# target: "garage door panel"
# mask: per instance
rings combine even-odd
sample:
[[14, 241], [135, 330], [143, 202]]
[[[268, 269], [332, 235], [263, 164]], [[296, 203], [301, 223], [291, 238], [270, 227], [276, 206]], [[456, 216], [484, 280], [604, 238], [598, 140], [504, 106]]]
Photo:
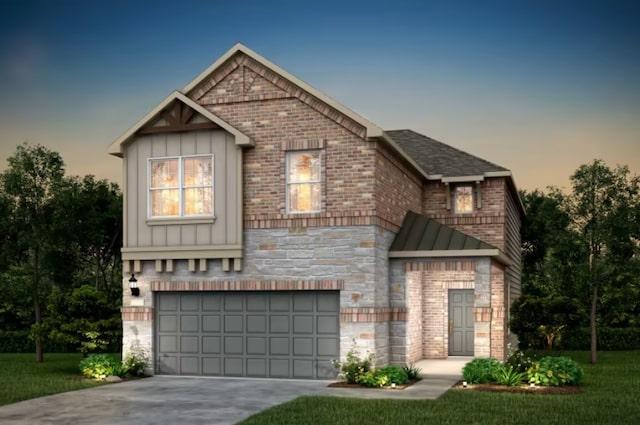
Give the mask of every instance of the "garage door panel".
[[181, 298], [180, 305], [182, 311], [199, 311], [199, 303], [200, 299], [197, 294], [182, 294]]
[[176, 332], [177, 328], [178, 316], [173, 314], [169, 315], [162, 314], [164, 315], [159, 315], [158, 320], [158, 327], [160, 332]]
[[317, 334], [337, 334], [339, 327], [338, 322], [338, 318], [335, 316], [318, 316], [317, 319]]
[[293, 356], [313, 356], [313, 338], [309, 337], [304, 338], [300, 337], [293, 337]]
[[217, 333], [221, 331], [220, 322], [221, 324], [221, 319], [220, 315], [206, 315], [206, 314], [202, 316], [202, 331], [204, 332]]
[[224, 354], [241, 354], [244, 352], [243, 343], [243, 336], [224, 336]]
[[243, 358], [239, 357], [228, 357], [224, 359], [224, 375], [231, 376], [244, 376]]
[[289, 348], [290, 339], [287, 337], [270, 337], [269, 340], [269, 355], [290, 355], [290, 346]]
[[159, 347], [161, 353], [178, 353], [178, 335], [161, 335], [158, 339], [158, 343]]
[[164, 356], [159, 359], [158, 363], [159, 365], [159, 373], [168, 374], [174, 374], [178, 373], [178, 366], [177, 368], [178, 360], [178, 356]]
[[199, 357], [193, 356], [187, 357], [183, 355], [180, 359], [180, 375], [199, 375]]
[[158, 307], [160, 311], [168, 312], [169, 311], [178, 311], [178, 294], [166, 293], [159, 299]]
[[338, 338], [324, 338], [320, 337], [322, 338], [317, 338], [317, 356], [335, 356], [338, 351], [339, 346], [339, 342]]
[[203, 336], [202, 339], [202, 352], [205, 354], [221, 354], [221, 337], [217, 336]]
[[181, 324], [181, 332], [199, 332], [199, 315], [182, 315], [180, 320]]
[[247, 365], [246, 369], [248, 376], [259, 377], [267, 377], [267, 363], [265, 358], [249, 358], [246, 363]]
[[202, 311], [208, 312], [209, 311], [213, 311], [217, 312], [222, 310], [222, 294], [216, 293], [204, 293], [202, 296]]
[[271, 358], [269, 361], [269, 377], [280, 377], [285, 378], [290, 376], [289, 365], [289, 359], [285, 359]]
[[339, 291], [257, 291], [253, 292], [168, 292], [156, 294], [156, 343], [157, 373], [164, 374], [227, 376], [243, 376], [310, 379], [335, 377], [335, 370], [331, 367], [330, 360], [339, 357]]
[[314, 304], [314, 298], [315, 298], [312, 294], [302, 293], [293, 293], [293, 312], [312, 312]]
[[265, 315], [247, 315], [247, 333], [266, 333], [267, 316]]
[[267, 312], [267, 306], [268, 302], [267, 295], [262, 293], [257, 293], [253, 294], [247, 294], [247, 311], [252, 312]]
[[217, 376], [222, 374], [221, 365], [221, 358], [217, 357], [204, 357], [202, 360], [202, 371], [203, 375], [212, 375]]
[[224, 333], [243, 333], [243, 323], [244, 315], [224, 315]]
[[289, 324], [290, 316], [286, 315], [271, 315], [269, 321], [270, 324], [269, 329], [270, 333], [289, 333]]
[[339, 306], [336, 302], [335, 294], [330, 292], [329, 293], [319, 292], [317, 295], [317, 312], [338, 312]]
[[226, 312], [243, 311], [244, 307], [242, 294], [236, 294], [231, 293], [225, 294], [224, 301], [224, 311]]
[[293, 361], [293, 377], [302, 379], [307, 378], [313, 378], [314, 374], [314, 360], [300, 360], [298, 359]]
[[304, 316], [300, 315], [295, 315], [293, 318], [293, 334], [313, 334], [313, 315]]
[[289, 295], [285, 293], [271, 293], [269, 297], [269, 310], [273, 312], [288, 312], [290, 309], [290, 302]]
[[197, 353], [200, 351], [198, 342], [200, 337], [196, 336], [181, 336], [180, 341], [180, 353]]
[[267, 337], [247, 337], [247, 354], [256, 355], [260, 355], [265, 356], [268, 354], [266, 349], [267, 345]]
[[336, 373], [335, 369], [331, 366], [329, 362], [321, 361], [317, 361], [315, 370], [317, 379], [333, 379], [336, 377]]

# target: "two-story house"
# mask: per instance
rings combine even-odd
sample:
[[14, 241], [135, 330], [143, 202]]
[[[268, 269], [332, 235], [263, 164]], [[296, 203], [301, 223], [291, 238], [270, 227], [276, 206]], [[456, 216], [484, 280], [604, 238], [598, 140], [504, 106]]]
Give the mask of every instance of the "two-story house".
[[239, 43], [181, 90], [173, 93], [110, 145], [109, 152], [122, 158], [124, 174], [123, 305], [123, 351], [146, 349], [158, 374], [315, 378], [336, 376], [329, 361], [342, 357], [353, 347], [374, 353], [377, 364], [408, 364], [421, 359], [463, 355], [505, 357], [509, 305], [520, 293], [520, 225], [523, 212], [511, 171], [409, 130], [385, 131]]

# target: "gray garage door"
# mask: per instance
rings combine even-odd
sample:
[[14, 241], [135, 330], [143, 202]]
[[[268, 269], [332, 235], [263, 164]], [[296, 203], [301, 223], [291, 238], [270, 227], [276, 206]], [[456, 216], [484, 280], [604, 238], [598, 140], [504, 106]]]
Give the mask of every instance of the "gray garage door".
[[296, 292], [169, 292], [156, 294], [156, 372], [160, 374], [228, 376], [240, 376], [313, 379], [335, 377], [335, 372], [329, 362], [339, 357], [339, 293], [335, 291], [300, 291]]

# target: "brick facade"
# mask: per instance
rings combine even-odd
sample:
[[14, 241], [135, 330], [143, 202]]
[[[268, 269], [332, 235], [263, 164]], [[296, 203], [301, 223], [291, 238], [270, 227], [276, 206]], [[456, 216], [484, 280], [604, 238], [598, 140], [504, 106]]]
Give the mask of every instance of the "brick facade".
[[[420, 212], [446, 225], [480, 239], [513, 256], [519, 219], [505, 218], [505, 214], [518, 214], [504, 178], [488, 178], [480, 183], [481, 207], [468, 215], [453, 214], [447, 193], [454, 186], [425, 179], [405, 158], [381, 140], [368, 137], [365, 126], [275, 72], [262, 63], [240, 52], [231, 57], [185, 94], [194, 101], [253, 140], [255, 145], [242, 151], [243, 256], [237, 267], [225, 268], [221, 259], [201, 259], [197, 270], [186, 260], [174, 260], [170, 271], [158, 266], [155, 260], [138, 261], [135, 270], [142, 297], [129, 296], [127, 276], [123, 279], [123, 305], [124, 351], [142, 348], [153, 354], [154, 310], [154, 292], [167, 291], [340, 290], [340, 354], [342, 358], [354, 345], [362, 352], [374, 352], [377, 364], [408, 364], [423, 358], [445, 358], [448, 354], [448, 289], [474, 289], [474, 355], [504, 358], [508, 306], [513, 298], [506, 302], [505, 284], [507, 279], [515, 292], [519, 291], [519, 257], [516, 268], [506, 268], [488, 258], [436, 259], [389, 259], [389, 248], [408, 211]], [[290, 215], [286, 209], [286, 152], [319, 149], [321, 158], [321, 212]]]

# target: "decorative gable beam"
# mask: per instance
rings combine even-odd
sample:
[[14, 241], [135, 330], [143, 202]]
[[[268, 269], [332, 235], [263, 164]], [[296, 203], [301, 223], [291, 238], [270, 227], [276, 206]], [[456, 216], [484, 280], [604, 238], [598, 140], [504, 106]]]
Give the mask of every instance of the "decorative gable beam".
[[[176, 132], [208, 129], [220, 129], [221, 127], [215, 123], [208, 120], [205, 122], [191, 123], [192, 118], [197, 115], [196, 111], [189, 106], [179, 101], [174, 101], [172, 105], [163, 110], [160, 115], [160, 119], [155, 124], [142, 127], [137, 133], [140, 134], [151, 134], [171, 132]], [[162, 119], [166, 124], [164, 125], [157, 125]]]

